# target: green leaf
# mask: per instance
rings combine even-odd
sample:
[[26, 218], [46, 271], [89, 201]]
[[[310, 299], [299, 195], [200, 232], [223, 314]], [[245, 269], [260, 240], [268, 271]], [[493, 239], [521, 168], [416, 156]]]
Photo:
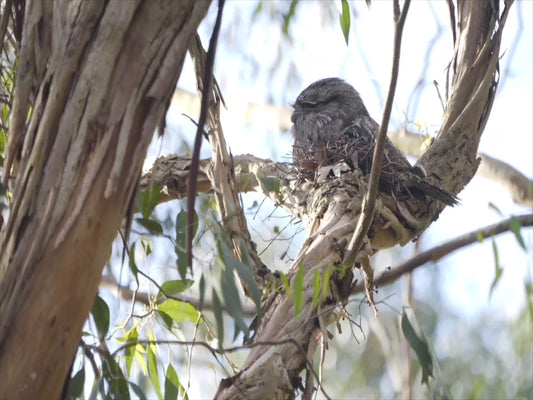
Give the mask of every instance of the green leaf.
[[128, 386], [128, 382], [125, 378], [120, 367], [115, 360], [110, 354], [107, 354], [103, 363], [103, 375], [108, 383], [108, 397], [114, 399], [120, 399], [129, 400], [130, 398]]
[[147, 229], [150, 234], [155, 235], [162, 235], [163, 233], [163, 229], [160, 223], [154, 220], [146, 218], [136, 218], [135, 221], [137, 222], [145, 228]]
[[268, 177], [264, 177], [262, 178], [261, 179], [261, 186], [263, 190], [269, 193], [279, 193], [281, 186], [279, 179]]
[[155, 345], [151, 344], [148, 344], [146, 350], [147, 350], [148, 374], [153, 386], [156, 393], [159, 399], [162, 400], [163, 398], [160, 385], [157, 364], [157, 359], [155, 349]]
[[239, 292], [235, 280], [235, 275], [233, 265], [235, 263], [229, 262], [225, 264], [218, 258], [219, 263], [222, 268], [222, 271], [220, 283], [220, 287], [226, 308], [227, 312], [232, 316], [235, 324], [234, 336], [233, 340], [235, 340], [239, 333], [243, 332], [245, 340], [248, 338], [249, 332], [247, 324], [244, 321], [241, 301], [239, 296]]
[[132, 345], [138, 341], [138, 334], [137, 327], [134, 327], [128, 332], [127, 337], [126, 344], [130, 344], [130, 346], [126, 347], [125, 352], [126, 372], [129, 377], [131, 374], [131, 369], [135, 355], [136, 349], [136, 345]]
[[188, 319], [195, 323], [200, 322], [200, 314], [192, 304], [186, 302], [180, 301], [173, 299], [169, 299], [158, 305], [158, 311], [162, 312], [169, 316], [173, 321], [178, 322], [184, 322]]
[[313, 289], [312, 304], [313, 310], [317, 306], [320, 293], [321, 286], [320, 283], [320, 273], [316, 268], [314, 271]]
[[324, 272], [323, 280], [322, 285], [322, 300], [324, 300], [327, 298], [329, 291], [329, 283], [331, 276], [331, 269], [327, 268]]
[[501, 216], [503, 215], [501, 211], [494, 203], [490, 202], [489, 201], [488, 207], [489, 205], [489, 208], [493, 209], [497, 214]]
[[304, 285], [305, 269], [303, 265], [304, 264], [300, 264], [296, 275], [294, 281], [294, 299], [295, 313], [295, 317], [298, 317], [302, 309], [303, 303]]
[[482, 232], [480, 231], [478, 231], [476, 235], [476, 237], [478, 242], [483, 242], [484, 238], [484, 236]]
[[133, 274], [135, 278], [137, 283], [139, 283], [138, 276], [138, 268], [135, 261], [135, 242], [134, 242], [131, 247], [129, 253], [129, 258], [128, 263], [129, 267]]
[[147, 400], [146, 396], [144, 392], [139, 386], [132, 382], [129, 382], [129, 384], [139, 400]]
[[299, 0], [292, 0], [289, 9], [288, 13], [283, 16], [283, 22], [284, 20], [282, 31], [285, 36], [289, 37], [289, 29], [290, 23], [295, 14], [295, 10]]
[[283, 273], [281, 273], [280, 277], [286, 296], [290, 299], [292, 298], [292, 294], [290, 288], [290, 284], [287, 275]]
[[182, 280], [172, 280], [164, 282], [161, 286], [161, 290], [158, 292], [157, 299], [158, 299], [165, 295], [170, 296], [174, 296], [178, 294], [183, 292], [188, 289], [193, 285], [194, 281], [189, 279], [184, 279]]
[[5, 150], [7, 143], [7, 139], [5, 133], [3, 129], [1, 129], [0, 132], [0, 154], [3, 154]]
[[145, 236], [142, 236], [140, 239], [141, 244], [146, 256], [148, 256], [152, 253], [154, 245], [152, 240], [151, 240]]
[[520, 246], [525, 250], [527, 250], [525, 242], [522, 236], [520, 231], [522, 226], [520, 222], [517, 218], [513, 217], [512, 216], [510, 223], [510, 229], [514, 234]]
[[532, 323], [533, 321], [533, 286], [530, 282], [526, 281], [525, 284], [526, 297], [526, 301], [528, 306], [529, 315]]
[[92, 315], [101, 339], [105, 338], [107, 334], [109, 329], [110, 317], [110, 313], [109, 308], [105, 301], [99, 296], [97, 296], [93, 305], [91, 312]]
[[249, 259], [249, 255], [247, 250], [245, 246], [241, 243], [240, 244], [241, 254], [243, 255], [244, 263], [236, 259], [227, 247], [228, 246], [222, 246], [226, 249], [225, 252], [225, 260], [229, 259], [233, 260], [233, 265], [240, 277], [246, 284], [253, 300], [258, 311], [261, 309], [261, 292], [253, 275], [249, 267], [247, 266], [252, 265], [252, 260]]
[[405, 308], [402, 311], [401, 323], [402, 331], [411, 347], [415, 352], [422, 368], [422, 383], [428, 383], [428, 378], [433, 377], [432, 373], [433, 369], [433, 362], [428, 342], [423, 333], [417, 334], [413, 326], [410, 321]]
[[70, 380], [68, 387], [68, 393], [67, 398], [71, 399], [82, 398], [83, 392], [85, 381], [85, 369], [83, 366]]
[[223, 316], [223, 312], [220, 300], [216, 292], [213, 287], [212, 294], [213, 311], [215, 318], [217, 332], [218, 344], [219, 349], [221, 349], [224, 341], [224, 329]]
[[495, 267], [495, 275], [489, 291], [489, 298], [490, 298], [494, 289], [499, 281], [501, 277], [503, 272], [503, 268], [501, 268], [499, 258], [499, 253], [495, 240], [492, 240], [492, 245], [494, 257]]
[[[188, 267], [187, 262], [187, 212], [181, 210], [178, 214], [176, 218], [176, 243], [175, 252], [177, 256], [177, 263], [178, 271], [181, 277], [184, 278], [186, 277], [187, 267]], [[193, 224], [193, 237], [195, 236], [198, 229], [198, 217], [197, 213], [193, 209], [194, 215]]]
[[351, 20], [350, 9], [349, 4], [347, 0], [341, 0], [342, 7], [342, 11], [340, 15], [340, 24], [345, 40], [347, 46], [349, 42], [349, 35]]
[[144, 191], [139, 191], [137, 198], [138, 203], [138, 207], [142, 214], [143, 218], [148, 219], [152, 213], [154, 208], [158, 204], [160, 196], [161, 189], [158, 184], [153, 183], [151, 187]]
[[205, 294], [206, 285], [205, 280], [204, 274], [202, 274], [200, 278], [199, 285], [199, 309], [201, 310], [204, 308]]
[[165, 379], [165, 393], [164, 400], [177, 400], [180, 391], [184, 392], [183, 388], [180, 382], [177, 374], [175, 370], [171, 364], [169, 364], [166, 374]]

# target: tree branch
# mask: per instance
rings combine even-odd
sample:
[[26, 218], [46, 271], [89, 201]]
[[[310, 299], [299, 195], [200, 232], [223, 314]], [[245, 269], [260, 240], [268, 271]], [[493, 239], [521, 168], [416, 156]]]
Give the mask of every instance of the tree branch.
[[360, 248], [366, 235], [373, 221], [383, 158], [383, 154], [388, 126], [392, 109], [393, 101], [395, 93], [399, 70], [402, 34], [404, 25], [410, 4], [410, 0], [405, 0], [403, 7], [400, 15], [398, 0], [394, 0], [394, 19], [395, 25], [394, 48], [392, 68], [390, 84], [382, 120], [377, 137], [373, 155], [372, 166], [370, 175], [369, 188], [364, 200], [362, 218], [359, 219], [356, 229], [348, 246], [344, 262], [348, 264], [353, 264], [353, 252], [357, 252]]
[[[207, 170], [209, 178], [214, 186], [217, 202], [222, 219], [222, 224], [229, 238], [235, 256], [246, 265], [250, 267], [256, 288], [240, 275], [241, 281], [245, 294], [256, 302], [256, 306], [260, 308], [259, 300], [260, 296], [259, 291], [267, 287], [271, 276], [270, 271], [262, 262], [257, 253], [255, 243], [252, 242], [247, 226], [247, 222], [240, 203], [235, 177], [233, 161], [228, 152], [220, 120], [220, 108], [223, 101], [217, 84], [213, 94], [210, 98], [209, 111], [209, 138], [213, 154], [212, 167]], [[205, 52], [199, 39], [192, 48], [192, 53], [197, 73], [197, 79], [201, 81], [205, 65]], [[199, 81], [199, 88], [204, 85]]]
[[[211, 101], [211, 89], [213, 82], [213, 71], [217, 44], [221, 21], [225, 0], [219, 0], [217, 16], [211, 37], [207, 54], [205, 56], [205, 60], [202, 64], [203, 68], [196, 73], [202, 74], [202, 79], [198, 79], [198, 88], [202, 91], [201, 109], [193, 149], [193, 154], [189, 184], [189, 189], [187, 217], [187, 262], [192, 273], [192, 263], [193, 257], [192, 252], [192, 248], [194, 225], [194, 208], [196, 193], [196, 189], [199, 159], [200, 152], [204, 130], [204, 126], [207, 119], [209, 105]], [[199, 37], [197, 33], [193, 41], [192, 48], [194, 49], [201, 45]]]
[[[406, 273], [411, 272], [415, 269], [422, 266], [431, 261], [435, 262], [455, 251], [461, 248], [488, 238], [510, 231], [513, 221], [518, 221], [522, 227], [529, 227], [533, 226], [533, 213], [508, 218], [499, 222], [470, 232], [453, 239], [421, 253], [406, 261], [396, 267], [382, 273], [376, 278], [374, 282], [376, 286], [381, 286], [390, 284]], [[353, 287], [353, 294], [364, 292], [365, 288], [363, 283], [359, 283]]]

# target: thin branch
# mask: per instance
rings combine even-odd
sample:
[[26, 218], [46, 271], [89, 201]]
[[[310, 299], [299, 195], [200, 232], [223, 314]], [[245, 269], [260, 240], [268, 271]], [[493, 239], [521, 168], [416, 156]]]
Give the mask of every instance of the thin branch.
[[204, 127], [207, 120], [209, 102], [211, 98], [210, 94], [213, 80], [213, 72], [216, 49], [218, 37], [225, 0], [219, 0], [217, 17], [211, 38], [206, 58], [205, 68], [203, 72], [203, 81], [201, 108], [197, 131], [196, 133], [193, 151], [193, 156], [191, 166], [191, 172], [189, 178], [189, 189], [187, 217], [187, 262], [192, 273], [192, 262], [193, 258], [192, 251], [192, 246], [194, 226], [194, 208], [196, 193], [197, 178], [199, 167], [199, 158], [202, 141], [202, 136], [204, 132]]
[[364, 199], [362, 216], [358, 221], [356, 229], [347, 248], [350, 259], [353, 253], [358, 251], [361, 246], [373, 220], [380, 176], [387, 130], [391, 114], [398, 76], [400, 58], [401, 44], [403, 29], [410, 3], [410, 0], [405, 0], [401, 13], [397, 18], [397, 14], [399, 7], [395, 1], [395, 32], [393, 61], [390, 84], [384, 112], [377, 139], [374, 151], [368, 191]]
[[[134, 300], [146, 306], [151, 306], [154, 302], [159, 303], [169, 299], [175, 300], [188, 303], [199, 309], [200, 307], [200, 299], [189, 296], [176, 296], [164, 295], [157, 299], [144, 292], [137, 292], [135, 295], [135, 291], [127, 286], [121, 285], [115, 280], [113, 276], [107, 275], [102, 277], [100, 286], [117, 294], [123, 299], [128, 300]], [[243, 310], [243, 315], [247, 317], [252, 317], [256, 315], [255, 307], [248, 303], [242, 304]], [[213, 306], [210, 300], [206, 299], [203, 303], [203, 310], [213, 310]]]
[[[483, 238], [488, 238], [511, 230], [511, 225], [514, 220], [518, 221], [522, 227], [529, 227], [533, 226], [533, 214], [526, 214], [520, 216], [512, 217], [491, 225], [472, 231], [419, 254], [396, 267], [382, 273], [376, 278], [374, 282], [376, 286], [382, 286], [392, 283], [404, 274], [410, 272], [419, 267], [431, 261], [435, 262], [454, 251], [479, 241]], [[352, 294], [360, 293], [365, 290], [364, 283], [358, 283], [352, 290]]]

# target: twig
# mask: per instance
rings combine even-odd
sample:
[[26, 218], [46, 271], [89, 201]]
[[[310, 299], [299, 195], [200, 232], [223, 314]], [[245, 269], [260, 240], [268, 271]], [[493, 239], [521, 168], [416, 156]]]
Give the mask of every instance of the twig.
[[[479, 241], [482, 238], [488, 238], [511, 230], [511, 221], [516, 220], [520, 223], [522, 227], [529, 227], [533, 226], [533, 214], [526, 214], [520, 216], [512, 217], [491, 225], [472, 231], [419, 254], [396, 267], [382, 273], [375, 279], [374, 283], [381, 286], [392, 283], [405, 273], [410, 272], [419, 267], [431, 261], [436, 261], [458, 249]], [[364, 283], [359, 283], [352, 289], [352, 294], [362, 293], [365, 289]]]
[[398, 17], [397, 13], [399, 6], [395, 0], [395, 27], [394, 48], [393, 61], [390, 84], [384, 112], [378, 135], [374, 152], [368, 191], [363, 202], [363, 209], [361, 218], [358, 221], [356, 229], [347, 249], [349, 253], [357, 252], [360, 248], [373, 220], [376, 199], [381, 171], [386, 134], [390, 118], [398, 75], [400, 58], [401, 44], [403, 29], [410, 3], [410, 0], [405, 0], [401, 13]]
[[194, 226], [194, 207], [196, 196], [197, 179], [199, 167], [199, 158], [202, 139], [203, 129], [207, 120], [209, 101], [211, 97], [210, 92], [212, 87], [214, 62], [218, 37], [225, 0], [219, 0], [218, 11], [216, 20], [211, 37], [206, 59], [204, 72], [200, 115], [193, 150], [193, 156], [191, 164], [191, 170], [189, 178], [189, 188], [187, 218], [187, 262], [192, 274], [192, 263], [193, 259], [192, 250], [192, 246]]

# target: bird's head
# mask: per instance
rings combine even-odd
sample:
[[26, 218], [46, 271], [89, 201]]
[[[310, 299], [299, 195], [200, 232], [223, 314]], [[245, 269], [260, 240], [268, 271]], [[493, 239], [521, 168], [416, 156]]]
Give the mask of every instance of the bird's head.
[[327, 78], [315, 82], [302, 91], [293, 105], [294, 109], [291, 119], [293, 123], [297, 123], [300, 118], [309, 116], [311, 114], [322, 118], [341, 120], [347, 123], [356, 118], [369, 115], [358, 92], [350, 85], [341, 79], [337, 78]]

